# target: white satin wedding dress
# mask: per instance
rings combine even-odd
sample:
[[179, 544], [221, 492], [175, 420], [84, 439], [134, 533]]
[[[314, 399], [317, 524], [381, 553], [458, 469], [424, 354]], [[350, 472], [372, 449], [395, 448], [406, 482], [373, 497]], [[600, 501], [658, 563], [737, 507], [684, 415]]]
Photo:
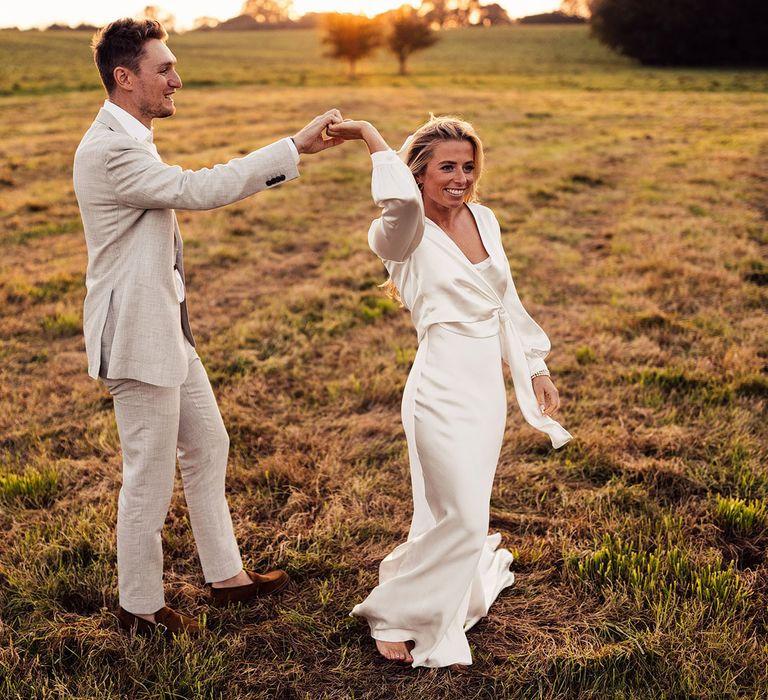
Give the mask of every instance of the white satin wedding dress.
[[556, 448], [572, 438], [554, 419], [540, 415], [529, 375], [545, 367], [544, 358], [551, 349], [546, 335], [524, 310], [515, 290], [496, 220], [491, 210], [478, 204], [469, 204], [489, 257], [474, 266], [439, 226], [424, 217], [422, 198], [409, 169], [392, 150], [373, 154], [372, 194], [383, 213], [369, 228], [369, 245], [385, 264], [417, 329], [419, 346], [403, 395], [402, 418], [408, 445], [414, 506], [413, 518], [407, 541], [393, 550], [380, 564], [378, 586], [351, 613], [367, 619], [373, 638], [384, 641], [413, 641], [413, 666], [443, 667], [453, 664], [470, 664], [472, 659], [465, 632], [484, 616], [502, 589], [514, 583], [511, 552], [499, 548], [500, 534], [488, 535], [490, 494], [503, 438], [507, 411], [502, 359], [509, 363], [520, 410], [531, 425], [547, 434]]

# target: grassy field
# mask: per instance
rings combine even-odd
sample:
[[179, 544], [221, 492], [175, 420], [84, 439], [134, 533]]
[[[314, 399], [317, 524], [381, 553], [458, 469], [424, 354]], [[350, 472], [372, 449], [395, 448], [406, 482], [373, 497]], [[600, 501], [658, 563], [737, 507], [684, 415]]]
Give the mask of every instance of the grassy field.
[[[187, 87], [258, 85], [298, 87], [340, 85], [413, 87], [468, 87], [533, 89], [721, 91], [768, 92], [768, 73], [751, 70], [667, 70], [644, 67], [617, 56], [596, 41], [588, 40], [585, 27], [526, 26], [509, 28], [501, 27], [444, 32], [436, 46], [426, 52], [415, 54], [410, 63], [414, 76], [404, 78], [397, 76], [397, 60], [383, 49], [359, 65], [361, 75], [354, 81], [348, 79], [346, 66], [324, 56], [320, 33], [313, 30], [292, 30], [209, 34], [196, 32], [173, 37], [170, 43], [182, 66]], [[23, 32], [0, 29], [0, 95], [35, 94], [100, 88], [89, 47], [90, 34], [78, 32]]]
[[378, 561], [407, 534], [410, 512], [407, 455], [399, 418], [399, 398], [417, 343], [407, 315], [380, 295], [383, 268], [366, 246], [365, 233], [375, 210], [369, 197], [369, 160], [359, 143], [303, 160], [301, 179], [219, 211], [179, 214], [186, 245], [189, 303], [200, 352], [214, 384], [232, 444], [228, 485], [236, 531], [249, 564], [286, 567], [294, 582], [283, 596], [246, 609], [208, 610], [180, 484], [164, 531], [168, 604], [191, 613], [207, 613], [208, 637], [170, 645], [125, 637], [117, 632], [114, 521], [120, 478], [119, 444], [109, 395], [87, 375], [80, 324], [86, 252], [71, 183], [72, 152], [100, 105], [84, 35], [0, 32], [3, 97], [0, 113], [0, 698], [349, 700], [551, 698], [762, 698], [768, 683], [768, 346], [768, 204], [767, 75], [742, 72], [653, 71], [628, 64], [592, 43], [583, 28], [451, 32], [435, 50], [416, 60], [412, 78], [397, 78], [393, 61], [381, 56], [352, 84], [318, 56], [318, 42], [310, 33], [179, 37], [172, 40], [187, 87], [178, 94], [178, 116], [156, 124], [156, 142], [166, 161], [194, 168], [214, 163], [291, 133], [312, 116], [334, 105], [350, 116], [370, 119], [396, 145], [432, 111], [473, 119], [488, 148], [481, 196], [502, 222], [505, 244], [523, 301], [554, 342], [550, 363], [564, 402], [561, 421], [578, 439], [558, 453], [522, 422], [510, 391], [510, 418], [492, 500], [491, 525], [515, 555], [516, 582], [469, 635], [476, 663], [465, 673], [391, 666], [377, 657], [364, 624], [347, 613], [375, 585]]

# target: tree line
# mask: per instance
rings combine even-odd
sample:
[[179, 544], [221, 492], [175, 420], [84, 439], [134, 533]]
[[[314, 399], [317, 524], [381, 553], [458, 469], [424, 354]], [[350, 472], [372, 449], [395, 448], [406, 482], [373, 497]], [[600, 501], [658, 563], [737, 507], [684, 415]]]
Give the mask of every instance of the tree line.
[[[617, 52], [649, 65], [768, 65], [768, 0], [562, 0], [559, 11], [521, 18], [521, 24], [589, 22], [593, 36]], [[347, 60], [352, 74], [358, 61], [379, 46], [386, 45], [398, 58], [401, 73], [406, 73], [408, 55], [436, 43], [435, 30], [472, 26], [489, 26], [512, 23], [506, 11], [498, 2], [484, 5], [478, 0], [423, 0], [416, 10], [407, 5], [369, 20], [349, 15], [323, 14], [306, 15], [297, 21], [291, 21], [292, 0], [245, 0], [240, 17], [219, 24], [219, 28], [243, 28], [244, 23], [277, 26], [324, 26], [330, 55]]]
[[768, 2], [764, 0], [590, 0], [587, 9], [591, 16], [591, 30], [597, 38], [618, 52], [650, 65], [730, 66], [741, 65], [768, 66]]
[[381, 46], [385, 46], [398, 59], [400, 75], [407, 75], [407, 59], [415, 52], [428, 48], [438, 41], [438, 36], [426, 17], [420, 15], [407, 4], [398, 9], [370, 19], [361, 15], [335, 13], [327, 16], [324, 22], [324, 33], [323, 42], [327, 48], [326, 55], [348, 62], [350, 76], [354, 78], [358, 61], [368, 56]]
[[[298, 18], [293, 18], [293, 0], [245, 0], [238, 16], [222, 21], [209, 17], [200, 17], [195, 22], [194, 28], [205, 30], [240, 30], [278, 28], [299, 28], [323, 26], [331, 15], [340, 14], [333, 12], [315, 12], [307, 13]], [[472, 26], [488, 26], [513, 23], [506, 11], [499, 3], [484, 4], [479, 0], [423, 0], [415, 12], [421, 18], [434, 30], [457, 28]], [[399, 9], [383, 13], [372, 19], [382, 20], [392, 12], [406, 13], [415, 9], [409, 5], [404, 5]]]
[[[589, 22], [592, 35], [617, 52], [649, 65], [704, 66], [768, 66], [768, 0], [562, 0], [559, 11], [522, 18], [520, 24]], [[360, 15], [329, 13], [309, 13], [297, 19], [292, 18], [293, 0], [244, 0], [240, 15], [222, 22], [210, 17], [199, 17], [194, 24], [197, 30], [238, 30], [297, 27], [318, 27], [324, 30], [324, 43], [330, 56], [347, 61], [351, 75], [355, 74], [357, 63], [383, 45], [396, 56], [402, 74], [407, 73], [407, 61], [413, 53], [433, 45], [439, 38], [435, 31], [461, 27], [512, 24], [511, 18], [499, 3], [482, 4], [479, 0], [423, 0], [417, 9], [407, 5], [370, 19]], [[157, 6], [146, 6], [143, 15], [160, 20], [171, 32], [174, 28], [175, 18]], [[67, 29], [54, 24], [51, 29]]]

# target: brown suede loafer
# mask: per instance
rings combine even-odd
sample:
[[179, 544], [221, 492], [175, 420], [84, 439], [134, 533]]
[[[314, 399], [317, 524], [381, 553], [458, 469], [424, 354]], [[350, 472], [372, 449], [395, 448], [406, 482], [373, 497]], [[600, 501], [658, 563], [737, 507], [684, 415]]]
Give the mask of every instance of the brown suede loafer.
[[288, 574], [281, 570], [271, 571], [265, 574], [260, 574], [246, 569], [247, 574], [251, 579], [253, 583], [241, 586], [225, 588], [218, 588], [210, 587], [210, 603], [217, 606], [223, 607], [233, 604], [247, 602], [259, 597], [275, 593], [285, 588], [289, 581]]
[[184, 632], [194, 636], [201, 634], [204, 629], [195, 618], [179, 613], [168, 607], [164, 607], [154, 613], [156, 622], [150, 622], [127, 611], [120, 607], [117, 616], [119, 627], [123, 630], [142, 636], [150, 636], [154, 634], [161, 634], [168, 639]]

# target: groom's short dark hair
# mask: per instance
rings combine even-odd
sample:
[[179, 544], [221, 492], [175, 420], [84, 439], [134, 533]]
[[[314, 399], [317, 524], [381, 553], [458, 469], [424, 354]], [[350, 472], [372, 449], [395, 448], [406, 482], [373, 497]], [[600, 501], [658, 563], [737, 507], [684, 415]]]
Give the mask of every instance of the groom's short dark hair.
[[124, 18], [115, 21], [100, 29], [93, 37], [92, 44], [94, 59], [102, 81], [109, 95], [114, 91], [116, 84], [113, 73], [116, 67], [122, 66], [138, 73], [140, 59], [144, 51], [144, 44], [151, 39], [167, 40], [168, 36], [161, 23], [151, 19], [137, 20], [130, 18]]

